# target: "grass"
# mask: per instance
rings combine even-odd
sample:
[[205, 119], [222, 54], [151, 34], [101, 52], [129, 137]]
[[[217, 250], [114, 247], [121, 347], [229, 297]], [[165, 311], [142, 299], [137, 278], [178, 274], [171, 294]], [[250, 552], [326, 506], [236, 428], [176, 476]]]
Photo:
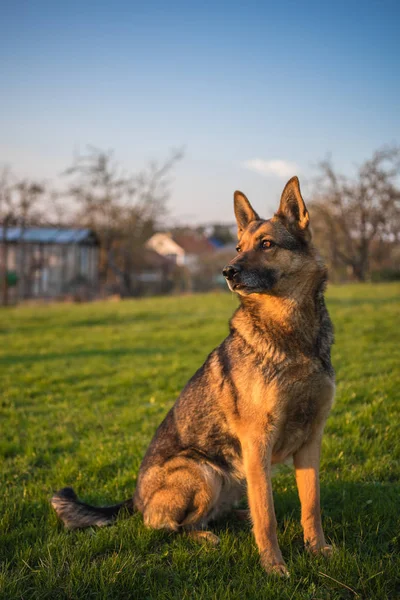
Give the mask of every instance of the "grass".
[[249, 525], [229, 519], [214, 526], [222, 541], [218, 549], [201, 546], [183, 537], [144, 529], [140, 515], [119, 519], [115, 525], [101, 530], [65, 532], [47, 502], [53, 491], [70, 483], [84, 499], [97, 503], [108, 503], [129, 497], [134, 489], [140, 461], [155, 429], [183, 386], [209, 352], [227, 334], [227, 320], [237, 303], [227, 294], [76, 305], [26, 307], [0, 310], [0, 453], [1, 475], [0, 518], [0, 597], [9, 600], [64, 599], [238, 599], [253, 598], [298, 600], [363, 598], [380, 600], [400, 598], [399, 572], [400, 506], [400, 456], [399, 417], [400, 385], [399, 284], [332, 286], [327, 300], [337, 333], [333, 356], [337, 377], [337, 399], [325, 432], [321, 473], [323, 516], [326, 536], [337, 548], [331, 561], [310, 558], [303, 550], [297, 494], [292, 470], [285, 468], [274, 477], [274, 492], [281, 547], [292, 574], [289, 582], [267, 577], [261, 569]]

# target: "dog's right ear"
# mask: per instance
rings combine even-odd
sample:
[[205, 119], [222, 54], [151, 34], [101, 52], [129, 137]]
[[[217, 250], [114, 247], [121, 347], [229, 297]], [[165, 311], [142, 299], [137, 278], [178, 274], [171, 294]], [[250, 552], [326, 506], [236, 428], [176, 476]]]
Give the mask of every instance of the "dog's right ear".
[[239, 238], [245, 228], [246, 229], [250, 222], [260, 219], [257, 213], [255, 212], [246, 196], [240, 191], [234, 191], [234, 210], [238, 228], [238, 236]]

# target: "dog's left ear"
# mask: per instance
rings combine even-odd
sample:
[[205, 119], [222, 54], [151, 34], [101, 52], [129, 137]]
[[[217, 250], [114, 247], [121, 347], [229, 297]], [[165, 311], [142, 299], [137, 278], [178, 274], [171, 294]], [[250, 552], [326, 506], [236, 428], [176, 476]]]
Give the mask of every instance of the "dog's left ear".
[[282, 193], [279, 209], [276, 216], [283, 219], [286, 225], [291, 229], [296, 231], [306, 237], [310, 237], [309, 224], [309, 214], [301, 194], [299, 182], [298, 178], [295, 176], [288, 181]]

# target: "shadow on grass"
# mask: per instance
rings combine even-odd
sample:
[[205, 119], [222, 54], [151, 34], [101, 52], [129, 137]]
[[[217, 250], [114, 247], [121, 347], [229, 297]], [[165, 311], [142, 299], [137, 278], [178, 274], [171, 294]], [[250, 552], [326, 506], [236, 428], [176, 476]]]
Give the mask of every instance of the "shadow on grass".
[[[400, 490], [400, 484], [394, 484], [386, 482], [341, 482], [336, 483], [322, 484], [321, 495], [321, 503], [324, 527], [327, 538], [337, 545], [346, 545], [347, 550], [356, 552], [360, 550], [361, 545], [366, 545], [373, 553], [378, 555], [387, 552], [393, 551], [396, 544], [397, 518], [397, 507]], [[283, 530], [283, 525], [288, 519], [300, 522], [300, 502], [296, 490], [292, 489], [282, 493], [274, 493], [275, 510], [279, 529]], [[228, 530], [233, 533], [251, 529], [251, 521], [239, 521], [231, 512], [230, 514], [210, 525], [210, 530], [219, 535]]]
[[[222, 538], [220, 547], [201, 546], [186, 536], [145, 529], [140, 514], [129, 517], [126, 513], [121, 515], [109, 536], [104, 530], [95, 530], [66, 532], [51, 514], [52, 532], [50, 536], [41, 526], [39, 532], [43, 544], [50, 545], [54, 554], [53, 572], [57, 569], [57, 578], [47, 581], [43, 575], [41, 580], [37, 579], [38, 568], [27, 573], [30, 589], [42, 585], [43, 596], [38, 594], [35, 598], [72, 598], [106, 597], [110, 599], [129, 598], [254, 598], [354, 598], [354, 593], [361, 598], [396, 598], [393, 582], [376, 583], [384, 570], [390, 566], [391, 556], [395, 551], [395, 517], [397, 513], [398, 487], [384, 483], [337, 481], [322, 485], [323, 520], [327, 539], [337, 545], [339, 557], [332, 559], [333, 568], [324, 565], [323, 570], [334, 575], [333, 583], [326, 588], [319, 572], [323, 559], [310, 558], [304, 551], [300, 526], [298, 522], [299, 504], [295, 488], [274, 494], [283, 555], [288, 561], [293, 574], [300, 579], [282, 582], [267, 578], [260, 567], [258, 554], [251, 536], [251, 523], [238, 520], [231, 515], [211, 525], [209, 529]], [[37, 523], [49, 516], [49, 507], [36, 502], [25, 502], [19, 516], [25, 523], [24, 538], [33, 547], [38, 539]], [[89, 574], [81, 573], [79, 581], [70, 578], [69, 568], [77, 557]], [[7, 540], [9, 547], [20, 543], [20, 533], [11, 526]], [[350, 577], [345, 566], [349, 563], [362, 566], [359, 576]], [[29, 565], [43, 559], [42, 545], [29, 561]], [[339, 588], [337, 593], [333, 593], [332, 586], [341, 585], [340, 580], [350, 585]], [[10, 564], [19, 569], [20, 559], [16, 556]], [[58, 556], [54, 546], [65, 548]], [[5, 548], [0, 550], [0, 556], [8, 557]], [[21, 593], [10, 597], [30, 597]], [[92, 592], [88, 595], [86, 586], [90, 584]], [[32, 522], [32, 511], [37, 519], [36, 523]], [[101, 585], [97, 587], [100, 574], [102, 578]], [[382, 593], [386, 584], [389, 593]], [[116, 582], [116, 573], [122, 574]], [[368, 564], [364, 569], [363, 560]]]
[[164, 343], [162, 347], [145, 347], [123, 348], [99, 349], [78, 350], [65, 353], [55, 353], [25, 354], [9, 355], [0, 357], [0, 365], [11, 365], [25, 363], [35, 363], [44, 361], [88, 358], [99, 357], [107, 357], [114, 358], [124, 356], [129, 356], [161, 354], [167, 354], [172, 351]]
[[114, 327], [123, 325], [150, 324], [154, 323], [158, 324], [163, 321], [180, 321], [184, 318], [192, 318], [192, 314], [187, 312], [178, 311], [170, 312], [155, 310], [130, 313], [126, 315], [116, 314], [110, 314], [103, 317], [98, 317], [94, 316], [80, 319], [65, 320], [65, 316], [63, 316], [63, 321], [58, 321], [55, 315], [46, 316], [38, 319], [30, 325], [24, 325], [16, 322], [7, 327], [0, 327], [0, 335], [7, 335], [26, 334], [42, 332], [51, 324], [56, 330], [69, 330], [102, 327]]
[[[338, 547], [345, 547], [348, 551], [357, 553], [367, 546], [369, 554], [380, 555], [394, 551], [398, 541], [396, 535], [397, 506], [400, 489], [400, 485], [375, 482], [339, 482], [322, 485], [321, 502], [324, 528], [327, 539]], [[290, 537], [290, 547], [302, 548], [302, 536], [300, 526], [300, 504], [296, 490], [292, 489], [283, 493], [279, 492], [274, 495], [275, 508], [279, 530], [282, 532], [288, 520], [298, 524], [298, 537]], [[251, 521], [238, 519], [233, 513], [229, 513], [206, 527], [218, 536], [222, 536], [227, 533], [234, 536], [244, 532], [251, 533]], [[161, 546], [171, 544], [177, 537], [185, 539], [189, 547], [198, 543], [183, 535], [164, 531], [146, 530], [146, 551], [154, 551]], [[117, 523], [134, 518], [140, 530], [143, 526], [140, 514], [131, 515], [126, 511], [119, 515]], [[282, 546], [283, 552], [288, 544], [283, 541]]]
[[357, 307], [365, 305], [371, 305], [376, 307], [381, 306], [395, 304], [399, 304], [399, 298], [394, 296], [395, 297], [385, 297], [387, 298], [366, 296], [365, 298], [342, 298], [328, 297], [327, 302], [328, 308], [332, 306], [344, 308], [350, 308]]

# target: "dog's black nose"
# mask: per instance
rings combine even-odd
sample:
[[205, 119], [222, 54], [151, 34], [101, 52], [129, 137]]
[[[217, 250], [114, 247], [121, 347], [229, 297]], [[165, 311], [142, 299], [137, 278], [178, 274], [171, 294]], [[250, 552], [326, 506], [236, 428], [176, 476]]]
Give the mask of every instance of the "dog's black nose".
[[232, 281], [239, 272], [239, 270], [240, 270], [238, 266], [229, 265], [225, 267], [224, 268], [222, 272], [223, 276], [228, 280]]

